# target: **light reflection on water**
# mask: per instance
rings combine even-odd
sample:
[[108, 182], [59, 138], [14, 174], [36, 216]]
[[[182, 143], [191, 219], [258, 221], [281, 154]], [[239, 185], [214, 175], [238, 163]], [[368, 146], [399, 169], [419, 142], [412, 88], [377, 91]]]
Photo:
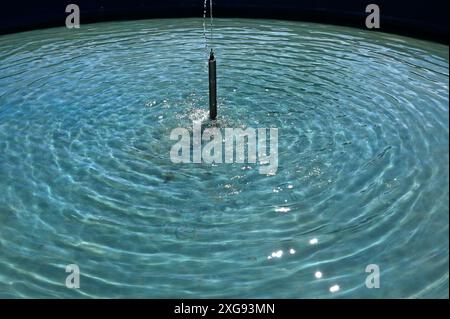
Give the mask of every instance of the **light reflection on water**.
[[[279, 127], [279, 168], [276, 176], [261, 176], [253, 164], [215, 165], [175, 165], [170, 162], [170, 131], [176, 127], [191, 127], [193, 120], [207, 120], [207, 89], [201, 20], [189, 19], [104, 23], [84, 26], [75, 32], [60, 28], [0, 36], [0, 297], [194, 297], [317, 298], [448, 297], [448, 47], [391, 35], [316, 24], [259, 20], [215, 20], [215, 47], [218, 59], [219, 127]], [[75, 263], [81, 267], [81, 290], [65, 289], [65, 265]], [[365, 287], [365, 266], [375, 263], [381, 268], [381, 289], [370, 290]]]

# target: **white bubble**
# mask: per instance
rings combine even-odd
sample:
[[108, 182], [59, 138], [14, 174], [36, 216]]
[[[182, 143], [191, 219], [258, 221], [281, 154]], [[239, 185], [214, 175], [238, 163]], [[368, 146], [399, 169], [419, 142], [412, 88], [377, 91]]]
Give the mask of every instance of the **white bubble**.
[[314, 238], [310, 240], [309, 243], [309, 244], [314, 245], [318, 244], [318, 239], [316, 238]]
[[289, 252], [291, 254], [295, 254], [296, 253], [295, 249], [291, 248]]
[[315, 278], [320, 279], [324, 276], [323, 275], [320, 271], [316, 271], [318, 272], [315, 272]]

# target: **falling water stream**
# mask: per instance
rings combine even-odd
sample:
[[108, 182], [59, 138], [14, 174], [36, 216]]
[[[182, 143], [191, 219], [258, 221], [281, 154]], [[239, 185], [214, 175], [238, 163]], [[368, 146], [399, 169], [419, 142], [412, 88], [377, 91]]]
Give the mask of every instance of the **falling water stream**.
[[209, 49], [212, 49], [213, 35], [213, 7], [212, 0], [209, 0], [209, 4], [210, 24], [210, 33], [209, 38], [208, 40], [206, 24], [207, 24], [207, 12], [208, 0], [204, 0], [203, 24], [203, 30], [205, 46], [205, 53], [207, 58], [209, 55]]

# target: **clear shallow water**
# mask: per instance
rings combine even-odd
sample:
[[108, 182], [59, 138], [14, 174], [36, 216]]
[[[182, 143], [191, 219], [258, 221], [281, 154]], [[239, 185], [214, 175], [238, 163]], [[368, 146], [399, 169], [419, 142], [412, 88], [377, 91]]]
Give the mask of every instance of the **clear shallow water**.
[[[448, 297], [449, 212], [448, 47], [401, 37], [325, 25], [261, 20], [216, 20], [214, 38], [218, 59], [220, 127], [279, 127], [279, 168], [276, 176], [259, 175], [256, 165], [174, 165], [169, 159], [171, 129], [190, 126], [192, 119], [207, 118], [207, 89], [202, 20], [190, 19], [106, 23], [82, 26], [81, 30], [48, 29], [0, 37], [0, 297], [274, 297], [279, 298]], [[74, 263], [81, 267], [81, 289], [76, 291], [65, 288], [65, 266]], [[381, 270], [381, 289], [371, 291], [365, 287], [365, 267], [377, 263]], [[341, 288], [333, 294], [329, 289], [336, 284]]]

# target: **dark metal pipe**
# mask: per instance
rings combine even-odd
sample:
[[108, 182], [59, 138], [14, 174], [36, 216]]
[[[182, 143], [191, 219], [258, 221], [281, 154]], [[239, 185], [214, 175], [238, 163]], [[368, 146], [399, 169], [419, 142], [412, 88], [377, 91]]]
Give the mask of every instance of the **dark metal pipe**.
[[211, 51], [209, 61], [209, 99], [210, 119], [214, 121], [217, 117], [217, 91], [216, 70], [216, 59], [214, 55], [214, 51], [212, 49]]

